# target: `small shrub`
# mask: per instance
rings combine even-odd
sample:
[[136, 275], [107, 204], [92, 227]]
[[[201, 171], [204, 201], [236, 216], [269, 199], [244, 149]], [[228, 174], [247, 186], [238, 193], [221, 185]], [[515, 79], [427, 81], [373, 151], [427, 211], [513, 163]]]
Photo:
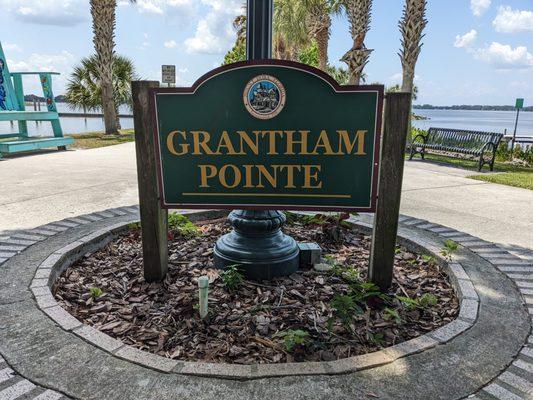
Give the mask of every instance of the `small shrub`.
[[139, 229], [140, 229], [141, 226], [140, 222], [136, 222], [128, 224], [128, 228], [132, 230]]
[[232, 266], [228, 266], [224, 271], [221, 276], [225, 286], [231, 291], [237, 289], [244, 280], [244, 276], [240, 270], [238, 269], [238, 265], [234, 265]]
[[357, 315], [361, 315], [365, 312], [360, 305], [356, 303], [352, 297], [347, 295], [335, 295], [331, 302], [331, 306], [335, 311], [336, 316], [340, 319], [343, 325], [348, 328], [354, 320]]
[[390, 302], [390, 297], [385, 294], [381, 292], [380, 288], [372, 282], [363, 282], [350, 286], [350, 294], [356, 303], [357, 303], [364, 307], [369, 306], [372, 308], [376, 308], [380, 306], [383, 302]]
[[458, 244], [452, 240], [451, 239], [447, 239], [444, 244], [444, 248], [441, 250], [441, 254], [446, 257], [451, 258], [452, 255], [456, 252], [458, 248]]
[[91, 297], [95, 299], [103, 295], [103, 290], [97, 287], [92, 287], [94, 288], [90, 288], [89, 290]]
[[437, 305], [438, 301], [437, 297], [433, 294], [425, 293], [419, 300], [420, 307], [425, 309], [426, 308], [433, 307]]
[[383, 314], [383, 319], [388, 321], [389, 320], [394, 320], [394, 321], [397, 325], [401, 325], [404, 322], [398, 311], [399, 310], [388, 308], [388, 307], [384, 309]]
[[355, 283], [361, 280], [360, 273], [361, 273], [359, 269], [358, 269], [353, 266], [349, 266], [342, 274], [343, 277], [349, 282]]
[[424, 262], [431, 264], [433, 264], [435, 260], [433, 256], [427, 255], [423, 255], [422, 258]]
[[417, 300], [412, 299], [408, 297], [401, 296], [397, 296], [397, 298], [404, 307], [408, 310], [413, 310], [419, 308], [419, 304]]
[[398, 296], [396, 297], [404, 307], [408, 310], [421, 309], [426, 309], [435, 306], [438, 302], [437, 297], [432, 294], [427, 293], [422, 296], [416, 299], [412, 299], [408, 297]]
[[286, 330], [288, 331], [283, 331], [275, 334], [274, 337], [279, 337], [283, 338], [284, 347], [287, 352], [292, 352], [296, 350], [296, 349], [300, 349], [306, 346], [309, 341], [308, 339], [309, 335], [308, 331], [300, 330]]
[[193, 238], [199, 235], [199, 230], [197, 226], [193, 223], [185, 216], [181, 214], [173, 213], [168, 214], [168, 228], [174, 231], [178, 231], [182, 235], [187, 238]]

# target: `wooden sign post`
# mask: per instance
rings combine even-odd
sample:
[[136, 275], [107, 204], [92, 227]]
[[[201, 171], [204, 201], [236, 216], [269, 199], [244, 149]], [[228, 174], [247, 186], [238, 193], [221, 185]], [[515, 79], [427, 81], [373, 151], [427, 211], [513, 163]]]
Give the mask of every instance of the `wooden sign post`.
[[144, 277], [147, 282], [155, 282], [163, 280], [168, 270], [167, 215], [167, 209], [161, 209], [158, 186], [156, 149], [154, 145], [153, 134], [155, 128], [150, 110], [150, 89], [159, 87], [159, 83], [152, 81], [133, 81], [132, 89], [137, 168], [142, 236], [144, 268]]
[[392, 285], [393, 269], [401, 195], [405, 157], [405, 148], [407, 135], [409, 127], [411, 97], [411, 93], [389, 93], [386, 97], [385, 108], [384, 129], [381, 152], [381, 164], [379, 174], [379, 182], [377, 208], [375, 215], [369, 270], [369, 279], [383, 290], [387, 289]]

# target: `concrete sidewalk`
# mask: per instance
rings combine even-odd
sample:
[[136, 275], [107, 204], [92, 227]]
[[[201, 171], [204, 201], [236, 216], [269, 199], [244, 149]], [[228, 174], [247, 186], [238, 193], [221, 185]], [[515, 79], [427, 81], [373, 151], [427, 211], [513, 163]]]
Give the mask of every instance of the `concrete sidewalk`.
[[[33, 228], [56, 220], [105, 209], [138, 203], [134, 142], [98, 149], [45, 153], [8, 158], [0, 162], [0, 231]], [[401, 213], [451, 227], [493, 242], [513, 247], [515, 251], [533, 249], [533, 191], [466, 179], [475, 172], [416, 161], [406, 163]]]

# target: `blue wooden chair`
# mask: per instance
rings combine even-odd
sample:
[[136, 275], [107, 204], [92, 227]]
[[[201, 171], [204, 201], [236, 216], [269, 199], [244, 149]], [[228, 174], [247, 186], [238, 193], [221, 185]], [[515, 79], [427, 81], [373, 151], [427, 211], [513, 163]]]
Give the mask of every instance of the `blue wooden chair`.
[[[66, 150], [66, 146], [72, 144], [74, 140], [69, 137], [63, 137], [63, 134], [52, 89], [52, 75], [59, 75], [58, 73], [48, 72], [21, 72], [10, 73], [2, 47], [0, 42], [0, 121], [17, 121], [19, 133], [0, 134], [0, 158], [2, 158], [2, 153], [7, 154], [46, 148], [56, 147], [60, 150]], [[22, 75], [38, 75], [40, 80], [48, 111], [26, 111], [25, 106], [22, 79]], [[28, 137], [27, 121], [51, 121], [54, 137]]]

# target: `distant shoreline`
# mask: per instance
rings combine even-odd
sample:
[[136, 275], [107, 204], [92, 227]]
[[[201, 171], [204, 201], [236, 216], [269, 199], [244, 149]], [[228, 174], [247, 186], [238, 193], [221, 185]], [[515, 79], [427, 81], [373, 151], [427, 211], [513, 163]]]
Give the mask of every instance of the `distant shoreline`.
[[[478, 105], [464, 105], [442, 106], [437, 106], [425, 104], [423, 105], [413, 105], [413, 109], [420, 110], [446, 110], [457, 111], [461, 110], [468, 111], [516, 111], [516, 108], [513, 106], [500, 106]], [[524, 108], [520, 111], [529, 112], [533, 112], [533, 106], [529, 106]]]

